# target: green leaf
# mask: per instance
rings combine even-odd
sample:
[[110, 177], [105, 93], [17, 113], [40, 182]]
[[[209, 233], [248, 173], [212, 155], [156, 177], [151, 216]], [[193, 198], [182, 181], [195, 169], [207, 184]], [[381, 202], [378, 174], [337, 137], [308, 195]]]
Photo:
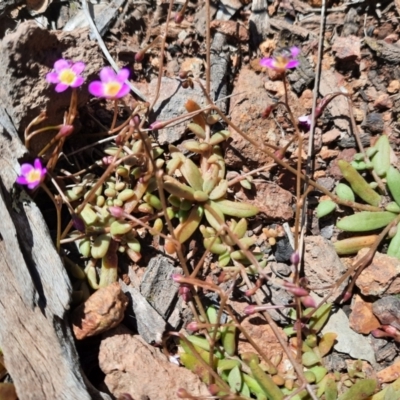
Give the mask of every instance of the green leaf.
[[388, 170], [390, 166], [390, 154], [391, 150], [389, 140], [386, 135], [382, 135], [376, 143], [374, 147], [378, 149], [377, 153], [372, 157], [372, 161], [373, 167], [376, 173], [381, 177], [385, 176], [385, 175]]
[[400, 206], [400, 173], [397, 169], [392, 166], [390, 166], [387, 172], [386, 177], [388, 187], [391, 194], [396, 203]]
[[338, 197], [343, 200], [354, 201], [355, 201], [355, 196], [353, 190], [347, 185], [343, 183], [339, 183], [336, 187], [336, 189], [335, 190]]
[[321, 361], [319, 357], [313, 352], [315, 351], [308, 351], [302, 354], [302, 364], [307, 367], [310, 367], [320, 362]]
[[180, 170], [182, 174], [191, 187], [196, 191], [202, 191], [203, 187], [203, 179], [200, 172], [199, 168], [196, 165], [191, 159], [187, 158], [186, 158], [183, 164], [181, 165]]
[[321, 218], [329, 214], [335, 210], [336, 208], [336, 203], [331, 200], [323, 200], [325, 201], [321, 201], [318, 205], [316, 211], [317, 218]]
[[345, 217], [338, 221], [336, 225], [340, 230], [351, 232], [364, 232], [382, 228], [386, 226], [396, 218], [397, 214], [386, 211], [368, 212], [370, 211], [363, 211], [353, 215]]
[[381, 196], [371, 188], [365, 180], [349, 163], [344, 160], [339, 160], [338, 165], [344, 177], [350, 184], [353, 191], [362, 199], [369, 204], [374, 206], [378, 206], [381, 200]]
[[228, 382], [231, 389], [235, 392], [240, 392], [243, 383], [242, 374], [238, 366], [235, 366], [230, 372], [228, 378]]
[[332, 303], [326, 303], [319, 307], [313, 315], [310, 320], [309, 325], [309, 329], [315, 333], [318, 333], [322, 328], [328, 319], [332, 307]]
[[215, 202], [215, 203], [222, 212], [223, 214], [240, 218], [246, 218], [254, 216], [260, 211], [257, 207], [247, 203], [243, 203], [235, 202], [228, 200], [220, 200]]
[[340, 396], [339, 396], [338, 400], [365, 400], [374, 393], [377, 385], [377, 381], [373, 379], [362, 379], [364, 380], [357, 381], [350, 389]]
[[397, 230], [395, 235], [391, 240], [387, 251], [387, 255], [400, 259], [400, 224], [397, 225]]
[[338, 255], [343, 255], [356, 254], [360, 249], [372, 246], [378, 238], [378, 235], [366, 235], [368, 236], [354, 237], [348, 238], [335, 242], [334, 245], [336, 251]]

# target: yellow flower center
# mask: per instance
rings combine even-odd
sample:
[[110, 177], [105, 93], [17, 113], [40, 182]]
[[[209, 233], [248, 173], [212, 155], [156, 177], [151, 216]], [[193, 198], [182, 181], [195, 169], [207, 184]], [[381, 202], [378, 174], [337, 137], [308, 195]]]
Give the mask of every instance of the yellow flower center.
[[286, 57], [281, 56], [277, 56], [275, 59], [274, 65], [276, 69], [286, 69], [286, 67], [289, 61]]
[[60, 82], [66, 84], [66, 85], [70, 85], [74, 82], [76, 78], [76, 74], [70, 69], [65, 69], [61, 71], [59, 75]]
[[41, 177], [41, 175], [40, 170], [37, 170], [35, 169], [28, 173], [26, 177], [26, 178], [29, 183], [32, 183], [40, 181]]
[[110, 82], [105, 84], [105, 89], [104, 91], [107, 96], [111, 97], [115, 97], [118, 93], [120, 90], [122, 85], [118, 82]]

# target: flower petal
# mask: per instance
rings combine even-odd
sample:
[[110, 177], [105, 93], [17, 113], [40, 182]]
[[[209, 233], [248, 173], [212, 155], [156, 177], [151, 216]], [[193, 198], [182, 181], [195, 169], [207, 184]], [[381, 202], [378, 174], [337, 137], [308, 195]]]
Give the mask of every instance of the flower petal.
[[82, 73], [85, 68], [85, 63], [81, 62], [76, 62], [71, 68], [71, 70], [77, 74], [77, 75]]
[[291, 48], [290, 51], [293, 58], [296, 58], [300, 53], [300, 48], [299, 48], [295, 46]]
[[25, 176], [26, 175], [30, 173], [34, 168], [31, 164], [25, 163], [26, 164], [22, 164], [20, 169], [21, 173], [21, 175]]
[[101, 81], [106, 83], [108, 82], [115, 81], [117, 76], [116, 75], [114, 71], [111, 67], [104, 67], [100, 72], [100, 77]]
[[38, 186], [41, 182], [40, 180], [32, 182], [31, 182], [27, 184], [27, 185], [29, 189], [33, 189]]
[[63, 59], [59, 59], [61, 60], [57, 60], [54, 64], [54, 68], [56, 72], [58, 72], [62, 71], [62, 70], [70, 67], [71, 66], [71, 62], [67, 60]]
[[117, 77], [118, 82], [124, 83], [129, 77], [130, 73], [129, 69], [125, 68], [123, 68], [118, 72]]
[[272, 58], [264, 58], [260, 60], [260, 65], [264, 67], [271, 68], [275, 68], [275, 60]]
[[63, 92], [70, 86], [64, 83], [58, 83], [55, 88], [55, 91], [59, 93]]
[[90, 93], [94, 96], [99, 97], [104, 97], [104, 87], [102, 82], [98, 81], [94, 81], [90, 83], [88, 89]]
[[47, 82], [56, 84], [60, 82], [58, 73], [56, 72], [51, 72], [47, 74], [46, 77]]
[[21, 185], [27, 185], [28, 183], [28, 182], [25, 176], [20, 176], [16, 178], [16, 183], [17, 183]]
[[74, 88], [81, 86], [84, 82], [84, 78], [80, 76], [78, 76], [75, 80], [70, 86]]
[[123, 84], [121, 88], [115, 97], [118, 98], [124, 97], [126, 95], [130, 92], [130, 89], [128, 85], [124, 84]]
[[288, 69], [296, 68], [299, 64], [299, 61], [297, 60], [292, 60], [288, 62], [285, 68]]
[[42, 164], [40, 159], [38, 158], [37, 157], [34, 161], [34, 168], [38, 170], [41, 170], [42, 168]]

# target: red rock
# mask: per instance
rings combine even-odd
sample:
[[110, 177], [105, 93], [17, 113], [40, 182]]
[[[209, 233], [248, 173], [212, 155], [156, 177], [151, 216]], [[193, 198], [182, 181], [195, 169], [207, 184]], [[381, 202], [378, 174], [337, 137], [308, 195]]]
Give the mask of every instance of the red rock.
[[389, 96], [388, 94], [384, 93], [379, 95], [378, 96], [374, 102], [374, 107], [379, 110], [382, 110], [389, 109], [393, 107], [393, 102]]
[[[244, 319], [241, 323], [242, 326], [259, 347], [261, 351], [269, 360], [280, 359], [278, 370], [281, 373], [287, 373], [290, 364], [284, 351], [277, 338], [273, 332], [271, 327], [262, 318], [255, 316], [251, 316]], [[238, 343], [238, 353], [242, 354], [246, 352], [250, 352], [257, 353], [253, 346], [248, 342], [242, 334], [240, 333]], [[231, 301], [230, 303], [236, 312], [243, 315], [243, 311], [247, 304], [245, 303], [235, 302]], [[287, 341], [287, 337], [279, 327], [279, 332], [280, 332], [285, 341]], [[262, 357], [260, 357], [261, 362], [265, 365], [265, 362], [262, 361]]]
[[232, 140], [226, 149], [225, 158], [227, 165], [237, 168], [241, 168], [244, 164], [250, 168], [265, 165], [270, 161], [269, 157], [261, 151], [261, 146], [265, 143], [269, 143], [267, 136], [269, 130], [275, 131], [274, 122], [272, 119], [262, 119], [262, 113], [271, 102], [268, 94], [264, 88], [263, 76], [248, 68], [242, 68], [234, 88], [231, 100], [230, 115], [232, 122], [260, 145], [254, 146], [245, 139], [233, 129], [229, 126], [232, 136]]
[[247, 192], [242, 190], [236, 194], [237, 199], [254, 205], [258, 207], [260, 211], [266, 215], [268, 219], [279, 220], [289, 220], [293, 218], [294, 212], [292, 206], [294, 199], [292, 194], [288, 191], [283, 189], [275, 183], [269, 182], [261, 182], [255, 184], [255, 197], [253, 192], [248, 198]]
[[400, 377], [400, 360], [399, 360], [395, 362], [395, 363], [388, 367], [382, 370], [377, 373], [377, 377], [381, 383], [387, 383], [392, 382]]
[[342, 159], [346, 161], [351, 162], [353, 159], [354, 154], [357, 152], [354, 148], [347, 148], [349, 149], [344, 149], [338, 156], [330, 165], [329, 171], [329, 175], [330, 175], [336, 179], [341, 179], [344, 177], [343, 176], [338, 166], [337, 162]]
[[72, 317], [73, 319], [73, 329], [76, 339], [81, 340], [87, 337], [93, 336], [115, 327], [123, 320], [125, 310], [128, 304], [128, 299], [122, 291], [118, 282], [116, 282], [106, 287], [100, 289], [93, 293], [86, 302], [74, 310]]
[[350, 327], [355, 331], [362, 334], [369, 334], [372, 330], [376, 329], [381, 325], [378, 319], [374, 315], [372, 311], [372, 303], [364, 302], [360, 295], [355, 295], [354, 302], [352, 307], [352, 311], [349, 318]]
[[332, 50], [335, 54], [336, 59], [345, 62], [352, 62], [359, 63], [361, 56], [361, 43], [360, 38], [350, 35], [351, 36], [343, 37], [337, 36], [333, 45]]
[[[362, 294], [366, 296], [376, 296], [380, 297], [384, 294], [396, 294], [400, 292], [400, 261], [396, 258], [392, 257], [376, 252], [372, 263], [362, 271], [355, 284], [360, 288]], [[363, 256], [369, 249], [361, 249], [356, 258], [358, 259]]]
[[211, 23], [211, 28], [226, 35], [237, 38], [242, 42], [247, 42], [249, 39], [249, 33], [247, 29], [242, 25], [235, 21], [231, 20], [224, 21], [222, 20], [212, 20]]
[[322, 138], [322, 143], [325, 144], [330, 144], [341, 136], [341, 131], [338, 129], [335, 128], [327, 132], [323, 133]]
[[320, 151], [319, 154], [320, 157], [324, 160], [330, 159], [338, 156], [339, 152], [338, 150], [334, 150], [330, 149], [326, 146], [323, 146]]
[[209, 395], [206, 385], [200, 381], [199, 377], [187, 369], [172, 364], [160, 350], [147, 344], [140, 336], [134, 335], [125, 327], [121, 325], [105, 336], [100, 345], [99, 358], [100, 369], [106, 374], [105, 383], [112, 394], [117, 398], [124, 393], [128, 393], [134, 399], [176, 400], [178, 388], [184, 388], [194, 397], [201, 397]]

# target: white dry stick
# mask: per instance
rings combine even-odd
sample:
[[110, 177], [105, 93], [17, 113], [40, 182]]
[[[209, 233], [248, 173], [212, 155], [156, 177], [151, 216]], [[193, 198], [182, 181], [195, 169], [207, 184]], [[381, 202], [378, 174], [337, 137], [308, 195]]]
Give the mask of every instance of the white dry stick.
[[[114, 70], [118, 73], [120, 69], [119, 68], [114, 60], [111, 56], [91, 16], [88, 5], [87, 0], [81, 0], [83, 10], [86, 18], [92, 30], [92, 31], [96, 38], [100, 47], [108, 61]], [[147, 101], [146, 97], [136, 88], [133, 85], [128, 79], [125, 83], [129, 86], [132, 91], [143, 100]]]

